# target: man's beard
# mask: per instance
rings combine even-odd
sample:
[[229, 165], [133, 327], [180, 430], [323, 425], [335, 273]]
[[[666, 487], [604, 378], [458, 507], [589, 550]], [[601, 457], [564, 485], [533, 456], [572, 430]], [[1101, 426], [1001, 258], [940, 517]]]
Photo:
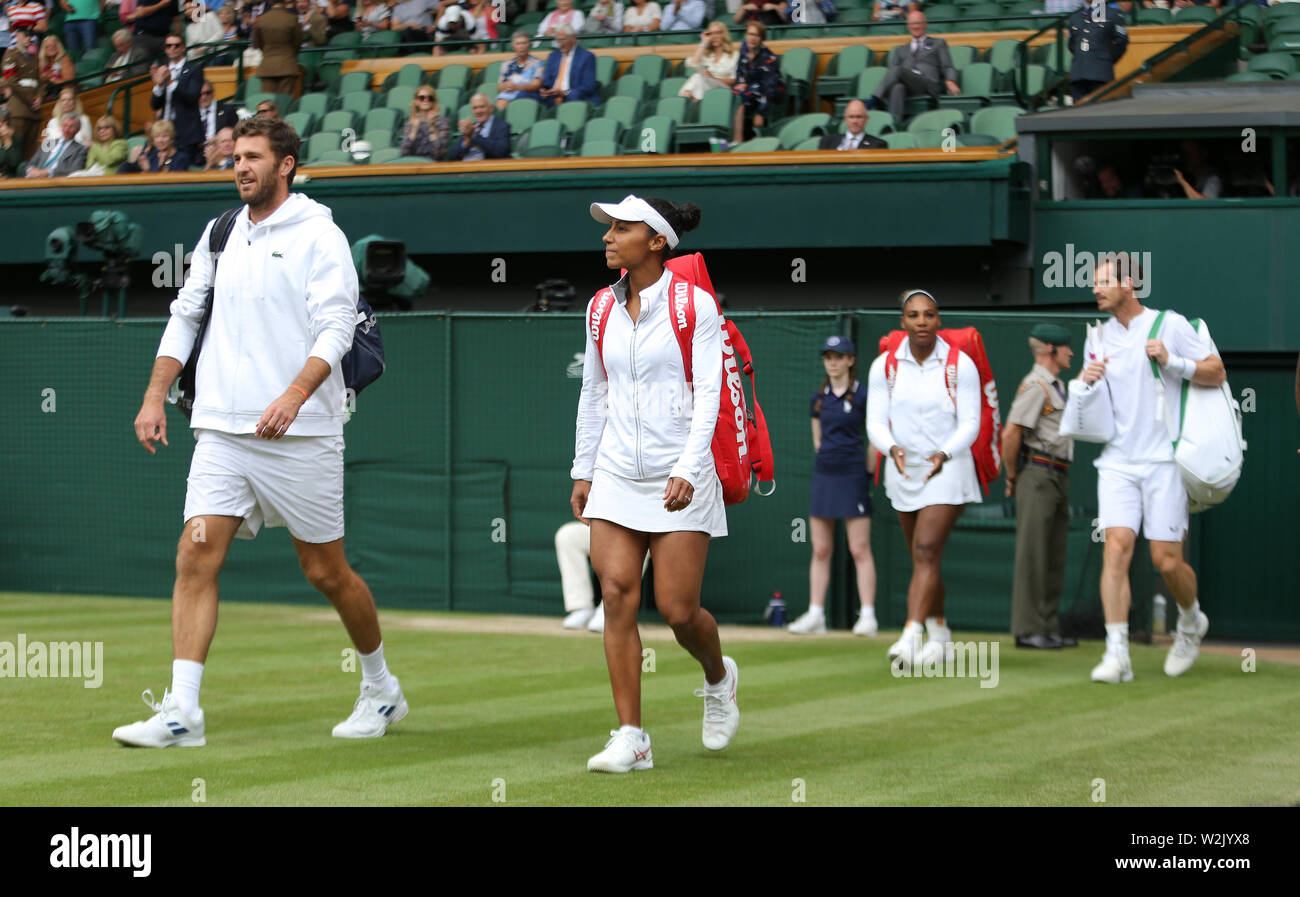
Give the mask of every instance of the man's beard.
[[275, 197], [278, 173], [272, 172], [265, 180], [255, 179], [254, 191], [247, 201], [250, 208], [259, 208], [265, 206]]

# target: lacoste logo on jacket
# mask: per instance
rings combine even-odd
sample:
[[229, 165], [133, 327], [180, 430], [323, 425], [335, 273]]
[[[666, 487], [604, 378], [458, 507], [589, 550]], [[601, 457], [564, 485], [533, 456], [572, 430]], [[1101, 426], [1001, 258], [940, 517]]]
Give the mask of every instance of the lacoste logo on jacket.
[[284, 257], [282, 251], [272, 251], [272, 257], [275, 258], [281, 259]]

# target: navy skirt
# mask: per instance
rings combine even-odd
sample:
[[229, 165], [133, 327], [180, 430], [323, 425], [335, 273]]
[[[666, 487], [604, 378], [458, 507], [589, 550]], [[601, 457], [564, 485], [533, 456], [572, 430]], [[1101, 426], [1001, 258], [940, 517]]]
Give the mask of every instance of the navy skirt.
[[869, 475], [863, 463], [850, 466], [839, 466], [828, 469], [814, 469], [811, 482], [810, 516], [837, 519], [871, 516], [872, 512]]

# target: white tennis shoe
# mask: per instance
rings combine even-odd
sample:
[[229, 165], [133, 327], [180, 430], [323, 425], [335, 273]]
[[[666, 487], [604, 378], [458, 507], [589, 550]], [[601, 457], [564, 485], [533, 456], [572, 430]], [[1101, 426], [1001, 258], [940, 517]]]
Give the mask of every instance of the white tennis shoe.
[[868, 637], [875, 637], [878, 633], [878, 623], [873, 611], [869, 614], [861, 611], [859, 617], [852, 630], [854, 635]]
[[705, 747], [714, 751], [724, 749], [733, 738], [738, 726], [740, 717], [737, 700], [738, 680], [738, 667], [732, 658], [723, 656], [723, 664], [727, 674], [723, 681], [715, 685], [707, 684], [694, 692], [695, 696], [704, 698], [705, 704], [702, 731], [702, 740]]
[[1117, 653], [1108, 648], [1104, 654], [1102, 660], [1091, 672], [1091, 681], [1115, 684], [1132, 681], [1134, 677], [1128, 652]]
[[827, 630], [824, 612], [817, 611], [810, 609], [786, 627], [788, 631], [795, 634], [826, 634]]
[[204, 715], [200, 708], [194, 717], [190, 717], [181, 711], [176, 697], [166, 690], [162, 702], [156, 703], [151, 689], [146, 689], [141, 696], [144, 703], [156, 713], [147, 720], [116, 728], [111, 735], [114, 740], [128, 746], [165, 748], [171, 746], [192, 747], [206, 745]]
[[593, 608], [583, 608], [569, 613], [563, 620], [563, 629], [580, 630], [586, 627], [592, 619], [595, 612]]
[[887, 656], [892, 665], [897, 664], [901, 670], [908, 670], [917, 663], [922, 649], [921, 640], [921, 630], [913, 630], [910, 634], [906, 628], [903, 633], [897, 641], [890, 646]]
[[604, 607], [603, 602], [596, 607], [592, 616], [585, 626], [588, 631], [599, 633], [603, 633], [605, 625], [605, 620]]
[[588, 772], [624, 773], [635, 770], [645, 770], [653, 768], [653, 760], [649, 735], [636, 727], [626, 725], [610, 732], [611, 737], [603, 750], [589, 759], [587, 764]]
[[1181, 618], [1174, 631], [1174, 641], [1164, 663], [1164, 671], [1168, 676], [1177, 677], [1189, 670], [1199, 655], [1199, 645], [1208, 630], [1208, 616], [1198, 610], [1194, 631], [1183, 630]]
[[388, 692], [377, 686], [362, 682], [360, 694], [348, 719], [336, 725], [332, 731], [332, 736], [340, 738], [376, 738], [384, 735], [388, 727], [402, 720], [410, 712], [396, 676], [391, 676], [391, 688]]

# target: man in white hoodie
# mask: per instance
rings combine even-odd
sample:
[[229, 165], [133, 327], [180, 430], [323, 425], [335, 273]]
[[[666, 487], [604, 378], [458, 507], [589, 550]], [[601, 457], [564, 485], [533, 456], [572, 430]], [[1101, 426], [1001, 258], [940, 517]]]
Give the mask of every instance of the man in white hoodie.
[[350, 348], [356, 320], [358, 284], [348, 243], [326, 207], [289, 191], [301, 146], [294, 129], [279, 119], [252, 118], [235, 127], [234, 168], [238, 193], [244, 202], [219, 260], [209, 252], [210, 222], [195, 248], [190, 276], [174, 301], [135, 428], [138, 441], [153, 455], [155, 441], [167, 445], [164, 400], [195, 344], [210, 282], [216, 284], [211, 316], [199, 357], [191, 425], [197, 439], [190, 470], [173, 597], [173, 684], [157, 705], [148, 690], [144, 702], [157, 712], [150, 719], [115, 729], [114, 740], [138, 747], [197, 746], [205, 744], [204, 717], [198, 701], [203, 667], [217, 622], [218, 576], [233, 538], [252, 538], [261, 525], [288, 527], [306, 578], [334, 604], [361, 658], [363, 681], [352, 715], [332, 730], [335, 737], [378, 737], [409, 712], [399, 682], [386, 668], [375, 605], [367, 585], [349, 566], [343, 551], [343, 436], [345, 387], [339, 361]]

